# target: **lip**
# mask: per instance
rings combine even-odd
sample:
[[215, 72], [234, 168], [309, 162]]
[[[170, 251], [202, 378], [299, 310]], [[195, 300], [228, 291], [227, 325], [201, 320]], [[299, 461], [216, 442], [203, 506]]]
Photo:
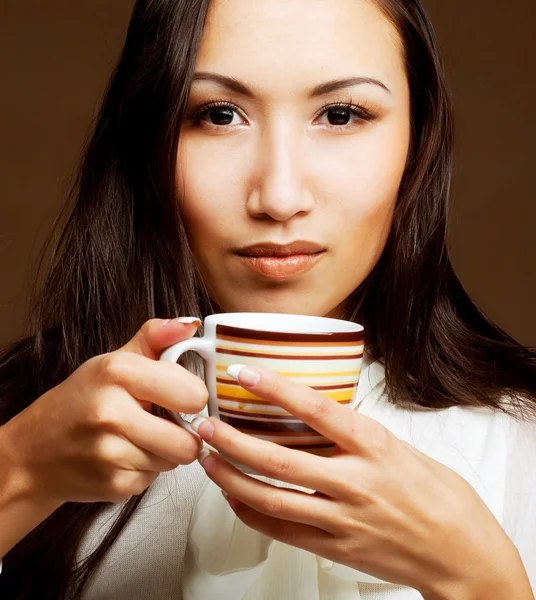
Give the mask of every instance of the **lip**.
[[242, 262], [249, 268], [264, 277], [274, 280], [284, 280], [308, 272], [320, 261], [326, 249], [317, 243], [305, 241], [298, 241], [283, 245], [271, 243], [256, 244], [236, 251]]
[[310, 255], [324, 252], [326, 248], [312, 241], [297, 241], [286, 244], [263, 243], [252, 245], [234, 251], [241, 256], [256, 257], [285, 257], [299, 255]]

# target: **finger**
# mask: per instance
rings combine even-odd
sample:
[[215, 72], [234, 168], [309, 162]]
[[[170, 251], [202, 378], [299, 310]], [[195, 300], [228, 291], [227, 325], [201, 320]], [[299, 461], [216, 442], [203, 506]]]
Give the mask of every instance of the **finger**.
[[[250, 468], [261, 475], [324, 493], [328, 496], [337, 498], [344, 494], [346, 476], [338, 475], [340, 470], [337, 463], [330, 458], [318, 456], [292, 449], [242, 433], [231, 426], [217, 419], [199, 420], [197, 427], [200, 436], [212, 446], [231, 459]], [[205, 436], [206, 428], [202, 421], [209, 422], [213, 427], [212, 435]]]
[[176, 466], [190, 464], [198, 458], [203, 444], [200, 439], [179, 426], [167, 420], [148, 413], [139, 407], [136, 411], [129, 411], [122, 421], [122, 434], [134, 445]]
[[374, 436], [381, 433], [383, 427], [375, 421], [365, 416], [350, 410], [347, 406], [339, 404], [321, 393], [262, 367], [256, 366], [233, 365], [228, 369], [228, 374], [233, 377], [246, 389], [263, 399], [284, 409], [311, 427], [316, 431], [334, 442], [342, 449], [352, 453], [359, 451], [366, 451], [367, 446], [374, 441]]
[[173, 411], [192, 414], [196, 414], [203, 410], [208, 400], [208, 391], [203, 381], [198, 377], [179, 365], [172, 363], [148, 360], [147, 358], [134, 353], [124, 352], [117, 352], [100, 357], [95, 363], [95, 368], [101, 371], [98, 378], [108, 384], [122, 388], [139, 401], [147, 401]]
[[129, 466], [122, 467], [128, 470], [142, 471], [160, 473], [170, 471], [177, 468], [178, 464], [175, 462], [167, 460], [147, 450], [144, 450], [131, 444], [132, 454], [128, 456], [128, 462]]
[[210, 478], [230, 496], [239, 500], [259, 512], [272, 517], [289, 521], [310, 525], [333, 534], [340, 533], [342, 527], [337, 527], [333, 524], [334, 516], [337, 512], [337, 507], [335, 503], [326, 497], [295, 490], [286, 489], [274, 486], [244, 474], [221, 457], [211, 452], [201, 463]]
[[265, 515], [229, 496], [229, 504], [237, 516], [243, 523], [270, 538], [305, 550], [317, 555], [327, 557], [333, 552], [334, 536], [327, 532], [309, 525], [291, 522]]
[[118, 352], [129, 352], [138, 354], [154, 360], [158, 359], [163, 350], [176, 343], [190, 338], [194, 335], [201, 323], [201, 320], [195, 317], [181, 317], [181, 318], [170, 320], [154, 319], [147, 321], [127, 344], [118, 350]]
[[126, 438], [113, 434], [108, 434], [101, 437], [94, 449], [97, 453], [100, 459], [117, 468], [132, 471], [142, 471], [158, 473], [171, 470], [177, 467], [175, 463], [134, 445], [131, 441]]

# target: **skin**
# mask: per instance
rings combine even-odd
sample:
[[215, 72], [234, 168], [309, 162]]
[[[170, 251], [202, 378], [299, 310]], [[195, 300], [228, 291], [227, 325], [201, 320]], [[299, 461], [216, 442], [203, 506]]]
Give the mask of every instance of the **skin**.
[[[185, 122], [181, 132], [177, 165], [177, 187], [193, 252], [212, 299], [225, 311], [263, 311], [343, 316], [346, 297], [369, 275], [384, 249], [408, 152], [410, 132], [409, 93], [398, 36], [392, 25], [373, 5], [353, 0], [228, 0], [213, 3], [197, 61], [196, 72], [235, 77], [256, 93], [252, 99], [211, 81], [194, 81], [188, 104], [188, 114], [213, 101], [223, 101], [237, 105], [229, 125], [222, 125], [222, 111]], [[249, 271], [233, 253], [234, 248], [264, 242], [283, 244], [298, 240], [315, 241], [328, 249], [324, 257], [309, 273], [283, 281], [273, 281]], [[309, 99], [307, 91], [324, 82], [351, 77], [373, 77], [390, 90], [371, 84], [354, 85]], [[370, 122], [346, 112], [342, 115], [324, 110], [322, 106], [353, 103], [373, 113]]]
[[[213, 100], [233, 104], [233, 113], [214, 111], [190, 118], [182, 128], [177, 161], [177, 189], [194, 256], [213, 301], [224, 311], [262, 311], [338, 316], [347, 314], [346, 299], [372, 271], [385, 245], [408, 152], [410, 133], [410, 99], [400, 40], [392, 25], [373, 3], [353, 0], [225, 0], [213, 3], [197, 60], [196, 73], [214, 73], [240, 80], [255, 93], [251, 98], [212, 81], [194, 80], [187, 109], [191, 116]], [[243, 369], [239, 382], [260, 397], [282, 407], [337, 443], [337, 456], [324, 458], [288, 449], [242, 434], [216, 419], [195, 421], [200, 436], [218, 450], [263, 475], [319, 491], [312, 495], [277, 488], [244, 475], [218, 455], [204, 451], [200, 459], [210, 478], [224, 491], [234, 512], [249, 526], [273, 538], [390, 581], [419, 589], [426, 599], [533, 598], [524, 568], [514, 546], [474, 490], [457, 474], [397, 439], [378, 423], [327, 400], [324, 396], [263, 369]], [[283, 281], [272, 280], [247, 270], [233, 252], [238, 247], [269, 241], [281, 244], [296, 240], [311, 240], [326, 246], [326, 256], [309, 272]], [[368, 121], [351, 117], [348, 123], [336, 127], [321, 107], [340, 102], [359, 104], [375, 116]], [[383, 85], [356, 85], [310, 99], [306, 91], [324, 82], [349, 77], [369, 77]], [[456, 513], [451, 507], [461, 505], [465, 510]]]

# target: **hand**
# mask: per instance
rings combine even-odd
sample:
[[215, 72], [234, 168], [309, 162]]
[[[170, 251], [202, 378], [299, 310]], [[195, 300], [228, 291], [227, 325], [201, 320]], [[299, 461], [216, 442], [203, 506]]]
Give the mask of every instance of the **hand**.
[[263, 399], [285, 409], [337, 444], [337, 453], [329, 459], [290, 449], [243, 434], [215, 418], [196, 422], [198, 433], [207, 442], [230, 458], [264, 476], [315, 490], [313, 494], [275, 487], [243, 474], [214, 452], [201, 460], [211, 479], [226, 492], [231, 507], [245, 524], [270, 537], [390, 582], [413, 587], [429, 598], [474, 598], [468, 592], [481, 582], [504, 572], [505, 564], [514, 564], [515, 548], [491, 513], [471, 486], [453, 471], [399, 440], [379, 423], [336, 403], [319, 393], [265, 369], [249, 367], [240, 371], [238, 383]]
[[202, 380], [176, 364], [157, 361], [163, 349], [194, 334], [199, 323], [155, 320], [146, 323], [130, 342], [118, 351], [89, 360], [62, 383], [39, 398], [30, 406], [2, 427], [2, 464], [25, 491], [19, 494], [44, 504], [61, 504], [67, 501], [86, 502], [100, 501], [121, 502], [130, 496], [142, 493], [160, 473], [194, 461], [202, 448], [200, 440], [177, 425], [150, 413], [154, 404], [176, 412], [197, 413], [206, 405], [208, 393]]

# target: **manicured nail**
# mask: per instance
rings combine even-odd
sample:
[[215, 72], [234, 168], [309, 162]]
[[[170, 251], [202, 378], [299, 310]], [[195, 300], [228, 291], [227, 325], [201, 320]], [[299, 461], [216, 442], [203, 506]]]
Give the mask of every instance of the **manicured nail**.
[[215, 459], [211, 455], [210, 451], [206, 449], [202, 449], [199, 455], [198, 460], [201, 465], [207, 473], [211, 472], [215, 464]]
[[180, 318], [179, 318], [174, 321], [175, 323], [188, 324], [194, 324], [198, 327], [200, 326], [202, 321], [199, 318], [195, 317], [182, 317]]
[[213, 436], [214, 432], [214, 426], [211, 422], [206, 419], [202, 417], [196, 417], [190, 424], [191, 428], [205, 441], [210, 442]]
[[256, 385], [260, 380], [260, 374], [255, 370], [245, 365], [235, 364], [228, 367], [227, 372], [228, 375], [240, 383], [244, 385], [251, 386]]

